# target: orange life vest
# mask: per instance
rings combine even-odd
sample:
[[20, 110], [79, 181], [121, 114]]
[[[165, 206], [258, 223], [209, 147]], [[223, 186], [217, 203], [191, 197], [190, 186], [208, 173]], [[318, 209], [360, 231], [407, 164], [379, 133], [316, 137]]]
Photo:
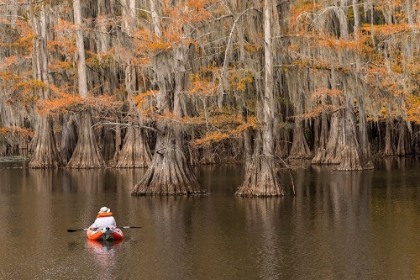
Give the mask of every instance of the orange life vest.
[[100, 212], [99, 214], [98, 212], [97, 218], [106, 217], [112, 216], [113, 215], [112, 212]]

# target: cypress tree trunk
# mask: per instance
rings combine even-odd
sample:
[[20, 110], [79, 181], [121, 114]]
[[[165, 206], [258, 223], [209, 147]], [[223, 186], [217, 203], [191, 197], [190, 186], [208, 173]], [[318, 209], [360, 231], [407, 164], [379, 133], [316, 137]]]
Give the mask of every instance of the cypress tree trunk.
[[[325, 161], [326, 145], [327, 145], [328, 137], [328, 122], [326, 114], [322, 112], [321, 116], [315, 120], [315, 137], [316, 144], [314, 148], [315, 154], [315, 155], [312, 160], [313, 165], [314, 164], [319, 164]], [[319, 133], [318, 135], [316, 134]]]
[[358, 128], [358, 132], [361, 151], [366, 163], [371, 165], [372, 159], [371, 146], [369, 142], [368, 136], [367, 125], [365, 110], [364, 100], [363, 93], [359, 93], [358, 99], [359, 109], [359, 116], [358, 121], [359, 119]]
[[[53, 131], [53, 126], [52, 117], [45, 115], [38, 115], [38, 124], [36, 128], [36, 135], [34, 138], [35, 143], [34, 153], [28, 167], [35, 168], [56, 168], [62, 165], [62, 161], [56, 145], [56, 143]], [[34, 40], [33, 63], [35, 79], [39, 79], [44, 83], [45, 87], [39, 91], [42, 98], [42, 100], [47, 100], [49, 96], [48, 61], [47, 38], [47, 24], [44, 5], [42, 5], [38, 16], [32, 15], [33, 19], [34, 29], [37, 36]]]
[[203, 148], [201, 157], [199, 161], [200, 164], [214, 164], [218, 163], [218, 159], [216, 156], [216, 155], [213, 150], [213, 145], [210, 145]]
[[[339, 133], [343, 130], [342, 125], [342, 114], [341, 110], [340, 110], [333, 113], [331, 117], [330, 128], [328, 140], [325, 151], [325, 160], [320, 163], [327, 164], [339, 164], [341, 160], [341, 152], [343, 149], [342, 133]], [[338, 107], [339, 105], [336, 97], [332, 97], [334, 107]]]
[[[360, 149], [360, 156], [359, 163], [362, 169], [366, 169], [373, 168], [370, 146], [368, 139], [366, 120], [364, 94], [366, 89], [362, 86], [359, 86], [359, 74], [361, 66], [361, 62], [359, 57], [356, 58], [355, 71], [354, 78], [355, 82], [352, 82], [352, 86], [349, 86], [357, 97], [359, 114], [358, 117], [358, 125], [357, 130], [358, 134], [355, 135], [354, 140], [356, 146], [355, 152]], [[354, 39], [359, 42], [359, 33], [360, 23], [358, 1], [354, 0], [352, 2], [354, 18]], [[356, 129], [356, 118], [352, 116], [352, 126]], [[350, 107], [352, 105], [350, 99], [348, 102]]]
[[392, 120], [387, 119], [386, 121], [385, 136], [384, 140], [385, 144], [384, 151], [384, 156], [386, 157], [395, 155], [395, 146], [393, 142], [393, 132], [392, 134], [393, 129], [392, 128], [393, 124]]
[[288, 157], [290, 155], [291, 143], [292, 143], [289, 128], [285, 127], [282, 127], [275, 132], [276, 134], [276, 142], [275, 151], [276, 157], [284, 158], [284, 159]]
[[200, 194], [204, 193], [200, 188], [199, 182], [187, 160], [183, 151], [182, 142], [179, 135], [179, 129], [172, 125], [167, 125], [163, 123], [158, 125], [159, 132], [157, 136], [157, 141], [154, 155], [151, 164], [143, 177], [134, 187], [131, 194], [137, 196], [146, 195], [185, 195]]
[[63, 160], [63, 164], [67, 164], [71, 157], [75, 149], [77, 142], [77, 128], [73, 118], [70, 114], [64, 114], [62, 120], [62, 128], [61, 139], [60, 144], [61, 144], [60, 148], [60, 152], [62, 160]]
[[312, 157], [309, 147], [305, 138], [304, 132], [301, 123], [303, 122], [298, 118], [296, 118], [294, 124], [293, 141], [289, 157], [288, 159], [308, 159]]
[[86, 68], [85, 51], [83, 34], [82, 29], [82, 20], [81, 7], [80, 0], [73, 0], [74, 20], [77, 29], [75, 30], [76, 36], [76, 40], [78, 65], [78, 89], [80, 97], [84, 98], [88, 98], [87, 77]]
[[396, 155], [400, 156], [404, 156], [410, 154], [411, 154], [411, 144], [409, 140], [409, 131], [407, 127], [406, 122], [400, 119], [399, 124], [399, 130], [398, 128], [399, 134]]
[[[165, 115], [173, 115], [172, 120], [165, 119], [164, 116], [158, 117], [157, 124], [157, 139], [154, 156], [151, 164], [140, 182], [135, 185], [132, 191], [132, 195], [189, 195], [206, 193], [202, 190], [198, 180], [189, 163], [184, 147], [184, 137], [178, 120], [184, 116], [182, 108], [181, 96], [186, 90], [186, 81], [187, 77], [186, 68], [186, 53], [188, 50], [186, 43], [181, 41], [177, 46], [173, 46], [173, 51], [163, 52], [155, 56], [152, 62], [153, 68], [156, 74], [159, 91], [157, 98], [157, 110], [161, 112]], [[155, 35], [161, 37], [162, 33], [158, 11], [156, 6], [154, 0], [150, 0], [153, 22], [153, 28]]]
[[97, 141], [103, 158], [106, 163], [110, 162], [112, 166], [112, 161], [116, 152], [115, 130], [109, 126], [103, 126], [98, 137]]
[[342, 137], [343, 141], [342, 143], [341, 158], [340, 163], [337, 170], [349, 171], [350, 170], [361, 170], [365, 169], [365, 162], [357, 138], [357, 134], [356, 130], [354, 112], [352, 104], [352, 100], [349, 98], [346, 103], [347, 103], [344, 114], [343, 121]]
[[264, 33], [264, 91], [261, 97], [262, 101], [259, 106], [262, 106], [263, 118], [263, 126], [260, 140], [262, 141], [262, 151], [260, 154], [260, 149], [256, 149], [253, 160], [246, 170], [244, 183], [237, 190], [236, 195], [243, 196], [273, 196], [284, 195], [284, 192], [280, 185], [279, 175], [276, 171], [276, 164], [274, 152], [274, 112], [275, 104], [273, 88], [273, 66], [272, 47], [271, 24], [271, 19], [273, 15], [273, 4], [271, 0], [265, 0], [263, 11]]
[[105, 166], [105, 163], [103, 159], [99, 148], [96, 141], [94, 132], [92, 128], [93, 124], [91, 115], [90, 111], [79, 112], [78, 138], [78, 141], [74, 152], [70, 160], [67, 165], [68, 168], [76, 168], [80, 169], [89, 168], [101, 168]]
[[39, 117], [37, 129], [37, 135], [34, 139], [37, 141], [35, 150], [31, 160], [29, 163], [29, 168], [56, 168], [62, 166], [62, 162], [55, 143], [55, 139], [53, 131], [52, 118], [46, 115], [40, 115]]
[[119, 153], [116, 166], [118, 168], [145, 168], [149, 166], [151, 162], [151, 153], [148, 144], [145, 139], [140, 128], [131, 126], [127, 128], [126, 136], [125, 134], [123, 147]]
[[[87, 110], [79, 112], [78, 142], [71, 158], [67, 165], [68, 168], [101, 168], [105, 166], [105, 163], [97, 143], [92, 127], [93, 126], [91, 113], [88, 108]], [[76, 33], [76, 40], [78, 59], [78, 88], [80, 97], [84, 98], [88, 98], [87, 79], [84, 43], [82, 29], [81, 31], [82, 20], [80, 0], [73, 0], [74, 17], [75, 25], [77, 26]]]
[[[242, 133], [243, 137], [244, 147], [245, 159], [244, 157], [245, 167], [245, 174], [249, 173], [247, 171], [251, 168], [252, 162], [253, 149], [252, 146], [252, 137], [253, 129], [249, 127]], [[248, 118], [246, 108], [243, 108], [242, 119], [244, 122], [248, 122]]]

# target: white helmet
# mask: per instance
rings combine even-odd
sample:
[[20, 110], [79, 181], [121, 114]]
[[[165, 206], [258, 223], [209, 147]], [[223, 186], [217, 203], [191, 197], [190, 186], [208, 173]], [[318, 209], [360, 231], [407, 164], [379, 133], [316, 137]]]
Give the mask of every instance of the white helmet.
[[110, 212], [110, 209], [107, 207], [102, 207], [99, 212], [106, 213]]

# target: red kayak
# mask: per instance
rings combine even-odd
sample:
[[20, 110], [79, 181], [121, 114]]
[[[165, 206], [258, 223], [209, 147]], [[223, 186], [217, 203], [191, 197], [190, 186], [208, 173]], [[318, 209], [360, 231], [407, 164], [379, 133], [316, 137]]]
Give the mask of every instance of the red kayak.
[[86, 232], [87, 238], [90, 240], [122, 240], [124, 235], [121, 229], [117, 227], [101, 227], [93, 229], [88, 229]]

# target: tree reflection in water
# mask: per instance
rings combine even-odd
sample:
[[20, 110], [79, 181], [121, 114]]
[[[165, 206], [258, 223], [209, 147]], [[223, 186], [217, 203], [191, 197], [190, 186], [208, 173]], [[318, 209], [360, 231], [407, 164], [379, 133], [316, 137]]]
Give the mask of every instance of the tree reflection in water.
[[255, 234], [250, 231], [250, 242], [257, 244], [259, 249], [257, 253], [255, 261], [259, 264], [258, 267], [260, 268], [259, 275], [260, 279], [274, 279], [280, 274], [279, 265], [283, 260], [285, 252], [278, 247], [278, 235], [281, 218], [279, 214], [284, 203], [284, 197], [266, 197], [264, 198], [243, 198], [239, 199], [239, 203], [243, 207], [246, 214], [246, 223], [248, 224], [247, 228], [254, 228], [256, 227], [260, 229], [260, 237], [256, 240], [252, 240], [251, 236]]

